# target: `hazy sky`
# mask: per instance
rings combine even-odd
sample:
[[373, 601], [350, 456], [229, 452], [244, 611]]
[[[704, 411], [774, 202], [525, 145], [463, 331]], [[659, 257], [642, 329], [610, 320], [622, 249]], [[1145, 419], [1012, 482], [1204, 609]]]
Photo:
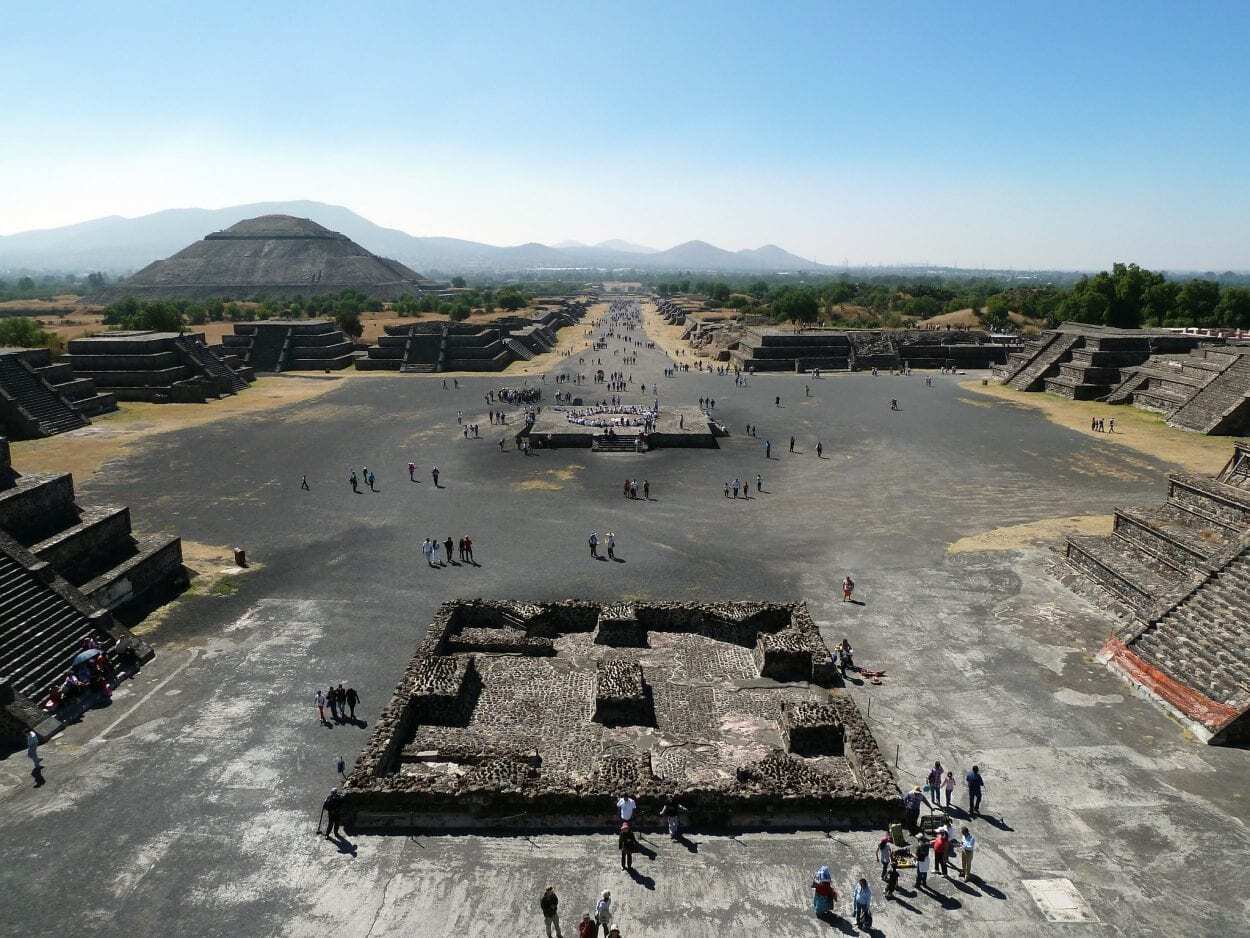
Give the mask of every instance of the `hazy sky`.
[[661, 247], [698, 237], [734, 249], [772, 242], [819, 261], [1090, 268], [1121, 259], [1176, 269], [1250, 269], [1250, 3], [895, 4], [771, 3], [395, 3], [235, 0], [199, 4], [111, 2], [8, 4], [0, 15], [0, 233], [175, 208], [303, 197], [345, 205], [377, 222], [419, 235], [446, 235], [497, 243], [621, 238]]

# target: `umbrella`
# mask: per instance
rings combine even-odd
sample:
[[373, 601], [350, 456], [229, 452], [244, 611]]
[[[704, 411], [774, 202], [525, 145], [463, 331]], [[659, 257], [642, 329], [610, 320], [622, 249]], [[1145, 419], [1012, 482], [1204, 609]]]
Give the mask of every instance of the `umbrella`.
[[103, 650], [99, 649], [87, 649], [76, 654], [71, 663], [71, 667], [76, 667], [93, 659], [97, 656], [104, 654]]

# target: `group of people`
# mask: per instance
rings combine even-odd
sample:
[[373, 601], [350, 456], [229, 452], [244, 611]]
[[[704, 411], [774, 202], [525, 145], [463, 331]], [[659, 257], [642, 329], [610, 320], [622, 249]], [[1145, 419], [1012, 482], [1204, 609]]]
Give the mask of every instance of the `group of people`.
[[[466, 534], [456, 542], [449, 535], [441, 544], [437, 539], [428, 537], [423, 542], [421, 549], [429, 567], [442, 567], [447, 565], [458, 566], [462, 564], [477, 566], [473, 552], [473, 543], [471, 537]], [[453, 560], [453, 549], [458, 552], [459, 561]], [[443, 556], [445, 550], [445, 560]]]
[[645, 429], [653, 427], [658, 413], [658, 402], [651, 408], [645, 408], [640, 405], [603, 405], [567, 411], [565, 415], [568, 422], [575, 425], [601, 428], [620, 427], [641, 427]]
[[56, 714], [66, 705], [93, 691], [99, 693], [104, 700], [110, 699], [117, 676], [114, 666], [94, 635], [86, 634], [79, 639], [78, 649], [62, 681], [51, 689], [43, 702], [43, 709], [50, 714]]
[[[725, 481], [723, 489], [725, 498], [738, 499], [741, 492], [741, 497], [745, 499], [750, 499], [750, 478], [744, 481], [738, 478], [734, 478], [733, 480]], [[762, 492], [762, 475], [757, 473], [755, 478], [757, 494]]]
[[1115, 418], [1110, 418], [1108, 422], [1106, 418], [1098, 417], [1091, 417], [1091, 430], [1094, 432], [1104, 432], [1115, 433], [1116, 429]]
[[[337, 686], [331, 686], [325, 691], [317, 689], [314, 700], [320, 723], [326, 726], [343, 723], [355, 723], [355, 708], [360, 702], [360, 696], [355, 689], [340, 682]], [[330, 714], [330, 720], [326, 716], [327, 708]]]
[[650, 493], [649, 480], [643, 480], [640, 490], [637, 478], [631, 479], [626, 478], [624, 482], [623, 487], [623, 493], [624, 497], [632, 499], [638, 499], [640, 491], [643, 500], [650, 500]]
[[[610, 891], [604, 891], [592, 910], [584, 913], [577, 925], [577, 938], [594, 938], [601, 934], [606, 938], [622, 938], [622, 934], [617, 926], [611, 925], [614, 909]], [[539, 908], [543, 917], [547, 938], [563, 938], [559, 916], [559, 899], [553, 886], [547, 886], [539, 899]]]
[[[614, 532], [608, 531], [603, 537], [603, 541], [606, 545], [606, 556], [608, 560], [615, 560], [616, 536]], [[590, 552], [591, 559], [601, 559], [598, 551], [601, 540], [598, 532], [591, 532], [588, 541]]]

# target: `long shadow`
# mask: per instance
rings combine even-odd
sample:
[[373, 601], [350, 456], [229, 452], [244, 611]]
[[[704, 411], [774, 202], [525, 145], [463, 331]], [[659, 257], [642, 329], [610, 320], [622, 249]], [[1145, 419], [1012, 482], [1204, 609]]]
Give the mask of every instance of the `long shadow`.
[[960, 891], [968, 895], [975, 897], [979, 897], [982, 893], [977, 890], [965, 882], [959, 879], [951, 879], [950, 884]]
[[918, 915], [923, 915], [923, 911], [916, 906], [898, 897], [898, 894], [901, 890], [896, 889], [895, 895], [891, 897], [886, 897], [885, 901], [896, 903], [900, 907]]
[[995, 887], [991, 886], [974, 874], [970, 877], [976, 881], [985, 895], [998, 900], [1005, 900], [1007, 895]]
[[866, 602], [860, 600], [848, 599], [845, 602], [862, 607], [866, 606]]
[[655, 886], [655, 880], [650, 876], [643, 874], [632, 868], [630, 868], [626, 871], [635, 882], [654, 892]]
[[982, 813], [977, 816], [984, 820], [992, 826], [1002, 831], [1014, 831], [1014, 828], [1009, 825], [1004, 819]]
[[847, 935], [854, 935], [858, 934], [858, 930], [848, 921], [831, 912], [829, 913], [821, 913], [816, 916], [818, 919], [828, 926], [836, 929]]
[[614, 556], [612, 559], [613, 562], [618, 563], [626, 563], [627, 561], [623, 558], [619, 556]]
[[692, 853], [698, 853], [699, 847], [698, 843], [690, 839], [684, 834], [679, 834], [671, 838], [674, 842], [680, 844]]
[[941, 892], [930, 886], [926, 886], [925, 890], [929, 895], [941, 905], [943, 909], [948, 911], [961, 908], [963, 903], [960, 900]]

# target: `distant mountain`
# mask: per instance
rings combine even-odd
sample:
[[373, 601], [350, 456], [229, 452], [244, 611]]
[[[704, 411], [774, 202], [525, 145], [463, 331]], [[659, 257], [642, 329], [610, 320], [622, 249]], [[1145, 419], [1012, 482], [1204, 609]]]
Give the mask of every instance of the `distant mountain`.
[[658, 253], [658, 249], [636, 244], [619, 239], [610, 239], [599, 243], [594, 246], [601, 249], [633, 254], [653, 254]]
[[440, 274], [542, 270], [683, 270], [731, 273], [822, 269], [823, 265], [798, 257], [772, 245], [734, 253], [697, 240], [662, 251], [614, 239], [590, 247], [567, 241], [554, 247], [536, 243], [500, 247], [456, 238], [414, 236], [375, 224], [344, 207], [309, 201], [255, 203], [217, 209], [173, 209], [131, 219], [111, 216], [60, 228], [33, 231], [0, 237], [0, 271], [22, 269], [55, 271], [129, 273], [173, 254], [213, 232], [260, 215], [277, 214], [306, 218], [343, 234], [375, 254], [400, 261], [422, 274]]

